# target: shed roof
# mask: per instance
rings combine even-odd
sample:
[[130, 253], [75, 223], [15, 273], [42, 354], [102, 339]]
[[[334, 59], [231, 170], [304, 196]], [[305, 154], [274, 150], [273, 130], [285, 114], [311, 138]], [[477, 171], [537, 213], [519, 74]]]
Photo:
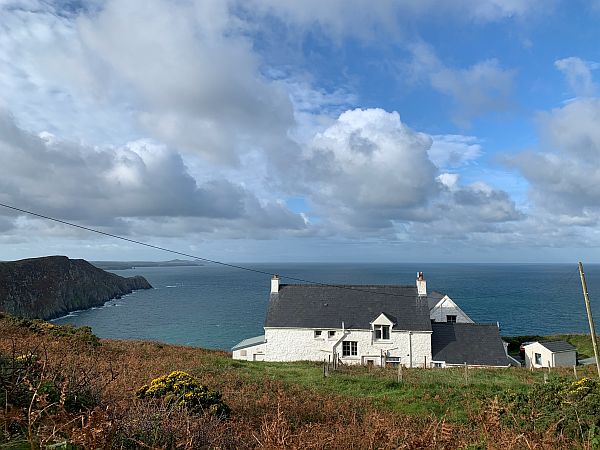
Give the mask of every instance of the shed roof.
[[436, 361], [444, 361], [448, 364], [462, 364], [492, 366], [509, 366], [509, 361], [496, 324], [454, 323], [432, 323], [432, 359]]
[[232, 346], [232, 351], [241, 349], [253, 346], [262, 344], [266, 342], [265, 335], [262, 335], [258, 336], [246, 339], [240, 342], [233, 347]]
[[539, 343], [547, 349], [555, 353], [563, 352], [576, 351], [576, 348], [570, 344], [561, 340], [556, 341], [539, 341]]
[[342, 321], [346, 329], [370, 329], [372, 321], [383, 313], [395, 322], [393, 328], [397, 330], [431, 331], [428, 302], [426, 297], [420, 298], [417, 294], [416, 286], [384, 285], [317, 285], [281, 284], [278, 293], [271, 293], [265, 327], [318, 328], [341, 328]]

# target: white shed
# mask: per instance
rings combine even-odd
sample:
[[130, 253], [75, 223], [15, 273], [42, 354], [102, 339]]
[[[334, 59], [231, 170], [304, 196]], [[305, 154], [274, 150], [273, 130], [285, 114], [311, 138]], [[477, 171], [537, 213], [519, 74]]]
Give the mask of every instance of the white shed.
[[542, 341], [529, 344], [525, 346], [525, 364], [527, 368], [566, 367], [571, 367], [577, 364], [576, 353], [576, 348], [564, 341]]
[[266, 344], [265, 335], [262, 335], [247, 339], [239, 343], [234, 347], [232, 348], [233, 358], [234, 359], [252, 361], [263, 361], [265, 358], [265, 346]]

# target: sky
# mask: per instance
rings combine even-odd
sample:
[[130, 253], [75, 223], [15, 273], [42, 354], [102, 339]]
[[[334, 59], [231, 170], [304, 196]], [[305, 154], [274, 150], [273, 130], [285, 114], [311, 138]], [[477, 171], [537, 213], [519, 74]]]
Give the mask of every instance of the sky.
[[[0, 0], [0, 203], [205, 258], [245, 262], [600, 262], [600, 1], [566, 0], [297, 0], [152, 0], [102, 1]], [[95, 260], [170, 260], [172, 255], [30, 216], [0, 207], [0, 260], [58, 254]]]

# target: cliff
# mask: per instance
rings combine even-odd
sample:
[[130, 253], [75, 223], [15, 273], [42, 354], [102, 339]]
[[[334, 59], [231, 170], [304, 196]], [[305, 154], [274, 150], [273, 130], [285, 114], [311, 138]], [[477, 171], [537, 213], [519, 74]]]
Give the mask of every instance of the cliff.
[[4, 311], [19, 317], [30, 318], [52, 319], [67, 314], [71, 311], [86, 309], [96, 306], [101, 306], [107, 301], [139, 289], [151, 289], [152, 287], [145, 278], [138, 276], [126, 278], [101, 270], [84, 260], [76, 259], [72, 260], [64, 256], [51, 256], [8, 262], [0, 262], [0, 311]]

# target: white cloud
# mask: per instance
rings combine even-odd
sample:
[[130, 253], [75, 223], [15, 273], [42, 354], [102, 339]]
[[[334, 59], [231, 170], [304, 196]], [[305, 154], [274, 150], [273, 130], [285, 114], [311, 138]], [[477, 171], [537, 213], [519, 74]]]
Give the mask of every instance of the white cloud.
[[129, 225], [137, 221], [162, 221], [166, 219], [180, 221], [187, 218], [201, 231], [214, 231], [226, 233], [243, 225], [247, 235], [266, 229], [282, 229], [297, 230], [306, 227], [302, 216], [292, 213], [277, 203], [259, 201], [255, 195], [241, 186], [216, 175], [200, 181], [191, 176], [180, 154], [151, 141], [135, 141], [116, 148], [90, 148], [45, 135], [38, 137], [26, 132], [17, 127], [8, 115], [0, 113], [0, 159], [3, 169], [3, 176], [0, 182], [0, 197], [3, 202], [69, 220], [73, 220], [128, 233], [133, 232]]
[[406, 0], [402, 1], [384, 0], [374, 2], [367, 0], [331, 0], [324, 2], [319, 0], [289, 1], [267, 0], [247, 0], [239, 3], [251, 15], [269, 15], [282, 21], [288, 25], [304, 29], [318, 27], [321, 32], [332, 35], [338, 39], [347, 35], [369, 38], [381, 31], [391, 33], [402, 31], [403, 27], [410, 28], [410, 23], [416, 20], [434, 17], [451, 18], [458, 21], [493, 22], [509, 18], [520, 18], [539, 13], [541, 4], [545, 6], [545, 10], [550, 9], [551, 5], [540, 0], [458, 0], [451, 2], [435, 0]]
[[[500, 223], [522, 219], [522, 215], [508, 195], [483, 183], [461, 185], [457, 174], [439, 172], [431, 157], [434, 139], [427, 134], [415, 132], [401, 121], [398, 113], [375, 109], [356, 109], [342, 113], [335, 123], [314, 138], [305, 155], [303, 187], [296, 185], [294, 189], [304, 189], [311, 202], [315, 215], [323, 219], [324, 226], [333, 234], [352, 236], [377, 236], [395, 239], [400, 235], [414, 237], [416, 230], [426, 226], [432, 238], [438, 235], [436, 226], [446, 229], [446, 223], [458, 224], [456, 230], [463, 237], [475, 227], [494, 232]], [[474, 138], [457, 136], [437, 136], [442, 145], [434, 153], [439, 163], [455, 162], [460, 165], [478, 156], [481, 149]]]
[[507, 110], [511, 105], [511, 98], [516, 70], [502, 68], [496, 59], [489, 59], [478, 62], [465, 69], [459, 69], [448, 67], [440, 60], [431, 47], [423, 43], [417, 43], [411, 47], [413, 59], [406, 69], [409, 79], [416, 80], [424, 79], [436, 90], [452, 98], [457, 106], [454, 119], [460, 126], [468, 126], [474, 117], [487, 113]]
[[600, 119], [600, 98], [579, 98], [560, 108], [541, 114], [538, 119], [543, 140], [539, 151], [522, 153], [509, 160], [511, 164], [518, 168], [531, 185], [531, 198], [536, 206], [558, 218], [562, 215], [568, 215], [573, 223], [594, 224], [600, 216], [600, 130], [598, 126]]
[[433, 135], [433, 143], [428, 153], [429, 157], [436, 166], [441, 169], [452, 168], [458, 168], [473, 161], [479, 157], [482, 152], [481, 141], [477, 138], [473, 136], [455, 135]]
[[576, 96], [593, 96], [597, 89], [597, 85], [593, 82], [592, 71], [599, 68], [600, 64], [583, 60], [577, 57], [569, 57], [555, 61], [555, 65], [565, 76], [570, 88]]
[[[129, 139], [149, 135], [181, 150], [195, 152], [213, 161], [238, 164], [240, 155], [257, 146], [268, 152], [279, 152], [283, 149], [293, 149], [293, 144], [286, 135], [294, 124], [293, 107], [285, 88], [280, 82], [267, 79], [261, 73], [262, 62], [245, 35], [246, 24], [230, 13], [228, 2], [181, 2], [176, 5], [162, 0], [128, 2], [108, 1], [97, 10], [66, 15], [47, 6], [39, 11], [2, 9], [6, 31], [0, 39], [0, 59], [9, 69], [0, 80], [4, 99], [12, 111], [18, 103], [17, 117], [30, 128], [38, 127], [69, 136], [63, 122], [71, 118], [83, 125], [89, 125], [77, 115], [100, 120], [99, 125], [89, 127], [92, 137], [100, 127], [120, 129], [119, 122], [129, 124]], [[36, 110], [56, 112], [52, 115], [59, 124], [55, 129], [46, 119], [36, 120]], [[18, 97], [22, 91], [28, 94]]]

